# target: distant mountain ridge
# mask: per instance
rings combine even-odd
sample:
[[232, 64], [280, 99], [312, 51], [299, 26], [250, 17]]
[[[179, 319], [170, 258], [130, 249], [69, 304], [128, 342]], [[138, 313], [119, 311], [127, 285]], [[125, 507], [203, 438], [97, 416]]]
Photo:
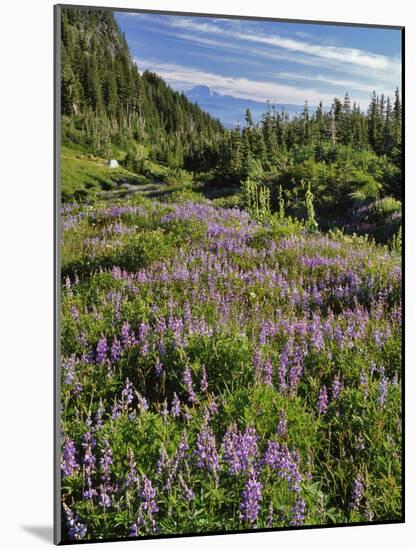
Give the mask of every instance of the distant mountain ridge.
[[[267, 109], [269, 105], [265, 102], [259, 102], [251, 99], [235, 97], [231, 95], [223, 95], [206, 85], [198, 85], [193, 88], [185, 92], [186, 97], [191, 101], [198, 104], [204, 110], [214, 117], [219, 119], [225, 127], [243, 126], [245, 122], [244, 118], [246, 109], [250, 109], [252, 117], [255, 123], [259, 122], [263, 114]], [[286, 111], [291, 117], [302, 112], [304, 106], [293, 104], [278, 104], [273, 104], [277, 111]], [[310, 114], [314, 111], [314, 107], [309, 106]]]

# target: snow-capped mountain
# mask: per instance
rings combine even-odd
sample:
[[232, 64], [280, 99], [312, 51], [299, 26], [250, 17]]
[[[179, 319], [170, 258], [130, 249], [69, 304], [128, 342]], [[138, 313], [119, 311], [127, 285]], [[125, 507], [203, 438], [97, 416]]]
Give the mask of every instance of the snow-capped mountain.
[[[241, 98], [228, 95], [223, 95], [209, 87], [204, 85], [199, 85], [185, 92], [186, 97], [191, 101], [198, 104], [204, 110], [222, 122], [224, 126], [228, 127], [243, 126], [245, 123], [245, 112], [249, 107], [254, 123], [259, 122], [263, 114], [268, 109], [267, 102], [260, 102], [249, 99]], [[285, 110], [291, 116], [301, 113], [303, 106], [291, 104], [275, 104], [275, 108], [279, 111]], [[310, 112], [313, 112], [314, 108], [310, 106]]]
[[204, 85], [199, 85], [186, 92], [187, 97], [192, 99], [192, 101], [196, 101], [197, 99], [204, 100], [209, 99], [215, 97], [221, 97], [220, 94], [209, 87]]

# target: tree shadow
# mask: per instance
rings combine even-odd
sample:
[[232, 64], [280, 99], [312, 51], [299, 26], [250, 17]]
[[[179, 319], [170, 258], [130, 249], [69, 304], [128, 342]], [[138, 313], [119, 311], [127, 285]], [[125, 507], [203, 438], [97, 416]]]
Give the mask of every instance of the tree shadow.
[[24, 525], [20, 527], [28, 533], [32, 534], [32, 535], [41, 540], [48, 543], [53, 543], [53, 527], [49, 525], [49, 526], [28, 525]]

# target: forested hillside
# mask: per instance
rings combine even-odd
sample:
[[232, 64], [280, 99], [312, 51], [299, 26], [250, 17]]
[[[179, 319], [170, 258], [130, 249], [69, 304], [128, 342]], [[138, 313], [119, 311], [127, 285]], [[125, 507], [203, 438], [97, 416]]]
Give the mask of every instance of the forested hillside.
[[151, 144], [150, 157], [173, 167], [184, 166], [191, 169], [212, 164], [220, 137], [224, 131], [221, 124], [188, 100], [185, 95], [175, 92], [156, 74], [149, 72], [141, 74], [131, 58], [128, 46], [111, 12], [94, 10], [63, 10], [62, 27], [62, 82], [63, 144], [79, 144], [89, 151], [104, 157], [110, 156], [114, 145], [127, 152], [129, 165], [135, 172], [140, 170], [140, 159], [137, 153], [137, 144]]

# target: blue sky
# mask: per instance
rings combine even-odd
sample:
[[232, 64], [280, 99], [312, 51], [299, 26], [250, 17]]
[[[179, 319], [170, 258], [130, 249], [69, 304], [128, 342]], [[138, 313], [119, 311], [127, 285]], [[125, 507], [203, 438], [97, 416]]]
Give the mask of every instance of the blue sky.
[[261, 101], [269, 100], [274, 103], [303, 104], [305, 100], [315, 106], [321, 99], [328, 107], [334, 96], [343, 97], [346, 92], [362, 107], [366, 109], [372, 90], [392, 96], [401, 78], [401, 34], [399, 30], [260, 21], [115, 12], [116, 20], [125, 34], [133, 57], [141, 71], [148, 69], [158, 73], [175, 89], [185, 91], [197, 85], [207, 85], [220, 93]]

